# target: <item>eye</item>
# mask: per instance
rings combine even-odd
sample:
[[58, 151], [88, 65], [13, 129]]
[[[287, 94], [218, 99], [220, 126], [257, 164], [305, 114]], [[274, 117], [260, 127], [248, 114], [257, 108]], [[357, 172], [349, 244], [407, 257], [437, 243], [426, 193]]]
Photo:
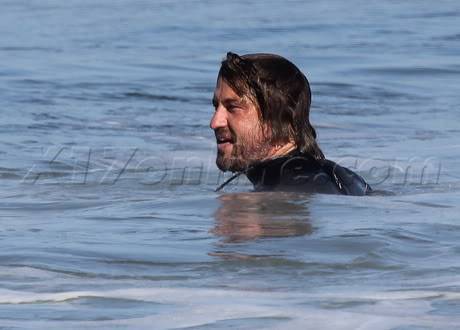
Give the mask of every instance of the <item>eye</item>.
[[242, 111], [244, 109], [240, 106], [236, 105], [231, 105], [226, 109], [231, 113], [233, 113], [238, 111]]

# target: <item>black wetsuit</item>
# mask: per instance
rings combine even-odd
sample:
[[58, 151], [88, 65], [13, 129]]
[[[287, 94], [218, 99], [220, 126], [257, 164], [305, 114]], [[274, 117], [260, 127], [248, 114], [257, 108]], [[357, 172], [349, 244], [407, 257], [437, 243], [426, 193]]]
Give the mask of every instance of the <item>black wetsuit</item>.
[[371, 187], [365, 182], [363, 178], [350, 170], [335, 163], [329, 160], [316, 160], [310, 156], [295, 151], [287, 156], [261, 162], [251, 167], [246, 173], [247, 177], [253, 184], [256, 191], [265, 191], [269, 190], [286, 191], [313, 192], [333, 194], [357, 195], [355, 196], [366, 195], [372, 191]]

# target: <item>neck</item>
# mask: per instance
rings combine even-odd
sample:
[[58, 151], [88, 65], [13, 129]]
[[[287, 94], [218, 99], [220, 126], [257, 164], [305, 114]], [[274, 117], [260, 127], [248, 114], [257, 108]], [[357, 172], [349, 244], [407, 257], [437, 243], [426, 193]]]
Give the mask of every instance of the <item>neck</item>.
[[295, 143], [289, 142], [288, 143], [282, 146], [278, 146], [274, 147], [268, 155], [268, 156], [263, 159], [264, 160], [272, 159], [281, 157], [286, 155], [293, 151], [296, 148], [294, 144]]
[[290, 142], [286, 144], [281, 146], [277, 146], [272, 149], [265, 158], [261, 159], [258, 164], [253, 165], [249, 170], [245, 173], [249, 180], [256, 186], [260, 185], [261, 183], [270, 185], [274, 184], [280, 180], [280, 169], [283, 165], [284, 161], [283, 158], [296, 149], [295, 144]]

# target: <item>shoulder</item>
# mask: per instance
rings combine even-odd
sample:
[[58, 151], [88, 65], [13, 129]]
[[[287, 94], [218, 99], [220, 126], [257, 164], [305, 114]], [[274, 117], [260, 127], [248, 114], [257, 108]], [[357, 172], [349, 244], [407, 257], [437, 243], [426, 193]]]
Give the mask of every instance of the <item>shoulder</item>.
[[349, 195], [356, 195], [358, 196], [365, 195], [371, 192], [372, 190], [370, 186], [362, 177], [355, 173], [353, 171], [334, 162], [328, 159], [321, 161], [323, 169], [332, 177], [340, 191], [344, 194]]
[[308, 155], [298, 154], [288, 156], [270, 160], [257, 165], [249, 170], [246, 174], [251, 182], [253, 183], [256, 190], [273, 190], [292, 191], [313, 192], [331, 194], [358, 195], [364, 195], [371, 191], [370, 186], [358, 175], [352, 171], [329, 160], [317, 160]]

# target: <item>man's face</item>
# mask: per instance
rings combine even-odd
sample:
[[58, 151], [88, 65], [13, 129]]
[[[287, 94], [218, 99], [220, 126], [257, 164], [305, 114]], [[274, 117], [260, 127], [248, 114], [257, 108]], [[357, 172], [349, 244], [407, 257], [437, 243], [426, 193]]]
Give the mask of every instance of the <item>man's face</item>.
[[215, 111], [210, 123], [210, 127], [214, 130], [217, 144], [217, 156], [216, 163], [219, 168], [224, 171], [243, 171], [255, 161], [265, 158], [270, 148], [264, 136], [257, 109], [255, 105], [247, 98], [243, 98], [237, 95], [233, 89], [223, 80], [219, 78], [214, 92], [213, 103]]

